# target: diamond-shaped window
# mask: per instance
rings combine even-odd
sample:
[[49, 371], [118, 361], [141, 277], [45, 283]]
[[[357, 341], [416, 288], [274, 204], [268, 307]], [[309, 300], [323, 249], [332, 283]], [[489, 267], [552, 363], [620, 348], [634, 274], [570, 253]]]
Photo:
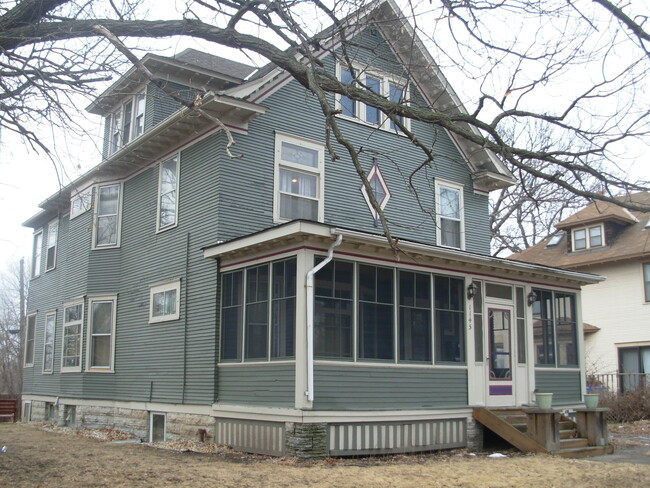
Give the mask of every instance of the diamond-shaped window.
[[[367, 177], [377, 202], [382, 210], [384, 209], [391, 195], [387, 185], [376, 160], [373, 161], [373, 166]], [[362, 193], [371, 212], [375, 221], [375, 226], [379, 226], [379, 216], [376, 210], [372, 207], [368, 193], [364, 185], [362, 185], [361, 188]]]

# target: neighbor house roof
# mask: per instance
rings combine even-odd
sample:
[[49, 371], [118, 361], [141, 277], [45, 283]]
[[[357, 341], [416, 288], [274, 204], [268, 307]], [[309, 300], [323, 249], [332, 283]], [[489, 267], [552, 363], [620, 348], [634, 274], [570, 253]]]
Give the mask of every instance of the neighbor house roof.
[[[554, 245], [548, 246], [552, 236], [537, 244], [519, 253], [512, 255], [509, 259], [533, 263], [551, 265], [564, 268], [578, 268], [608, 262], [650, 256], [650, 211], [645, 212], [629, 210], [611, 203], [599, 202], [592, 203], [556, 225], [562, 238]], [[570, 252], [567, 242], [568, 234], [572, 229], [601, 222], [613, 222], [620, 225], [619, 230], [614, 236], [608, 236], [611, 240], [605, 242], [605, 246], [576, 252]], [[620, 197], [634, 203], [650, 207], [650, 192], [640, 192]]]

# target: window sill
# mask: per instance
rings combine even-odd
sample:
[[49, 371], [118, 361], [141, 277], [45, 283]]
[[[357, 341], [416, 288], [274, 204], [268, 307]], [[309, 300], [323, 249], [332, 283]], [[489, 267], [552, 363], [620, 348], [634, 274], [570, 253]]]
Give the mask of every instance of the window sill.
[[91, 249], [93, 251], [99, 251], [107, 249], [117, 249], [121, 247], [119, 244], [118, 245], [104, 246], [92, 246]]
[[151, 324], [161, 323], [166, 322], [170, 322], [180, 320], [180, 314], [173, 316], [165, 316], [155, 317], [150, 317], [148, 323]]
[[102, 373], [106, 374], [108, 373], [113, 374], [116, 372], [112, 369], [102, 369], [94, 368], [90, 368], [85, 371], [88, 373]]
[[159, 228], [157, 227], [155, 234], [160, 234], [170, 230], [174, 229], [178, 227], [178, 223], [174, 223], [174, 224], [166, 226], [162, 228]]
[[[402, 137], [409, 138], [406, 134], [400, 131], [391, 128], [384, 123], [380, 125], [374, 124], [363, 120], [356, 117], [352, 117], [345, 115], [341, 114], [337, 114], [335, 117], [355, 123], [370, 128], [374, 130], [379, 130], [383, 132], [393, 134]], [[406, 125], [407, 130], [411, 131], [410, 123]]]

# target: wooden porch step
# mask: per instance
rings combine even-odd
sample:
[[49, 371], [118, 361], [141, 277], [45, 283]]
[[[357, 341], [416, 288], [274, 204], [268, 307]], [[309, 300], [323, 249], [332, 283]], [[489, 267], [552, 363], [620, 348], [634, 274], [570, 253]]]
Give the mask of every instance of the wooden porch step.
[[545, 448], [525, 433], [524, 433], [503, 419], [503, 410], [495, 411], [485, 408], [473, 408], [473, 418], [514, 446], [524, 452], [532, 452], [539, 453], [548, 452]]
[[588, 438], [569, 438], [565, 439], [560, 439], [560, 449], [569, 449], [583, 447], [589, 447]]
[[560, 439], [566, 439], [573, 438], [577, 437], [578, 433], [577, 429], [573, 428], [571, 429], [564, 429], [559, 431], [560, 437]]
[[553, 455], [565, 458], [582, 458], [591, 457], [608, 454], [612, 454], [614, 451], [614, 447], [610, 445], [606, 446], [580, 447], [563, 449], [550, 453]]

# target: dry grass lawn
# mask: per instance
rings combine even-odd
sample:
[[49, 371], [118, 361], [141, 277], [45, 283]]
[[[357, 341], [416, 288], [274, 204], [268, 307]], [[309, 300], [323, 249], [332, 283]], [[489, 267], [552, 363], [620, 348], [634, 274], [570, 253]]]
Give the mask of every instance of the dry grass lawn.
[[113, 443], [88, 437], [67, 435], [54, 431], [45, 431], [37, 425], [1, 423], [0, 428], [0, 446], [7, 446], [6, 452], [0, 454], [0, 486], [5, 487], [207, 487], [232, 488], [255, 487], [436, 487], [499, 488], [503, 487], [540, 488], [644, 487], [650, 485], [650, 465], [600, 463], [581, 460], [568, 460], [544, 456], [517, 456], [504, 459], [491, 459], [481, 455], [473, 457], [464, 453], [421, 456], [403, 456], [386, 458], [335, 460], [301, 463], [294, 460], [245, 455], [219, 449], [214, 453], [179, 452], [152, 448], [141, 444]]

